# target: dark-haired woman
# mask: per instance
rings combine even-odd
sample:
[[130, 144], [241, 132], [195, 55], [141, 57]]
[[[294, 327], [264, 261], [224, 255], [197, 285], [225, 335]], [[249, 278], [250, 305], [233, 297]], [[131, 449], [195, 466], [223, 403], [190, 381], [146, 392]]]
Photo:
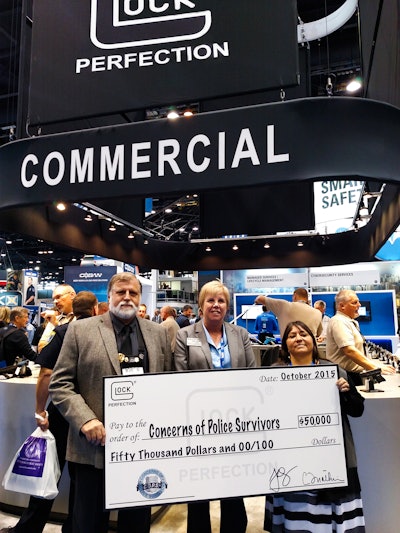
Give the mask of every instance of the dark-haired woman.
[[[344, 487], [307, 491], [301, 491], [275, 495], [267, 495], [264, 526], [264, 530], [274, 533], [299, 532], [304, 533], [365, 533], [365, 524], [362, 504], [360, 483], [358, 478], [355, 448], [347, 415], [358, 417], [362, 415], [364, 408], [364, 400], [344, 371], [339, 368], [339, 378], [336, 384], [340, 393], [340, 402], [344, 432], [348, 482], [348, 486]], [[281, 357], [276, 365], [297, 366], [327, 364], [319, 359], [316, 341], [310, 329], [302, 322], [297, 321], [288, 324], [282, 338]]]

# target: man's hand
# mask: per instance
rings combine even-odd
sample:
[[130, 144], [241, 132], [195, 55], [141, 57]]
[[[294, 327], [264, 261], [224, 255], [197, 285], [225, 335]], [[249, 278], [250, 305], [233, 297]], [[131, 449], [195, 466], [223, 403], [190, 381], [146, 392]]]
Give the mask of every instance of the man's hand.
[[81, 431], [86, 438], [91, 444], [104, 446], [105, 444], [106, 434], [105, 429], [102, 423], [97, 419], [93, 419], [86, 423], [81, 427]]
[[386, 364], [379, 367], [381, 369], [381, 373], [387, 375], [391, 375], [395, 373], [396, 371], [394, 367]]
[[49, 429], [49, 427], [48, 412], [45, 410], [35, 414], [35, 417], [37, 425], [42, 431], [45, 431]]

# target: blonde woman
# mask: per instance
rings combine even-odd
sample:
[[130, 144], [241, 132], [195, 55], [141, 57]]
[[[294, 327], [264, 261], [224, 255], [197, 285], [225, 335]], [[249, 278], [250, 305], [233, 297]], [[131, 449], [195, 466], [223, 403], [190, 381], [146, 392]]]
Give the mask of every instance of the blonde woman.
[[[230, 296], [227, 288], [220, 281], [211, 281], [203, 286], [200, 292], [198, 305], [202, 318], [194, 324], [184, 327], [177, 332], [175, 351], [175, 369], [180, 371], [206, 369], [213, 370], [223, 370], [231, 368], [255, 367], [255, 360], [248, 333], [244, 328], [224, 322], [229, 306]], [[220, 533], [245, 533], [247, 525], [247, 517], [244, 503], [242, 498], [221, 500], [221, 514]], [[211, 533], [209, 506], [209, 501], [188, 503], [188, 510], [187, 533]]]

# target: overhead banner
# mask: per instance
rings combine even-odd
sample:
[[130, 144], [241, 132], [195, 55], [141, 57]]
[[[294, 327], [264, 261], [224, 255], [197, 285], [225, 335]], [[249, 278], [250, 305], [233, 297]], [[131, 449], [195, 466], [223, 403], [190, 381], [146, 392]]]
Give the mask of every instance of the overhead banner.
[[65, 276], [65, 282], [73, 286], [76, 292], [83, 291], [90, 291], [94, 293], [99, 301], [108, 301], [108, 297], [107, 290], [109, 281], [113, 275], [117, 273], [117, 266], [111, 266], [66, 266], [64, 270]]
[[309, 284], [308, 274], [307, 271], [300, 273], [290, 273], [286, 271], [278, 271], [268, 270], [270, 271], [260, 270], [258, 273], [254, 270], [246, 273], [245, 286], [246, 289], [264, 288], [273, 288], [278, 287], [282, 288], [291, 287], [302, 287], [307, 288]]
[[8, 207], [51, 203], [56, 199], [67, 201], [88, 201], [96, 199], [135, 196], [151, 197], [155, 195], [251, 186], [292, 181], [316, 180], [321, 177], [357, 175], [386, 182], [398, 182], [400, 174], [400, 152], [397, 147], [400, 136], [400, 110], [389, 105], [364, 99], [335, 97], [302, 99], [196, 115], [190, 119], [148, 121], [138, 123], [58, 134], [15, 141], [0, 148], [0, 207]]
[[246, 0], [85, 0], [34, 0], [33, 20], [30, 101], [30, 124], [40, 124], [83, 117], [117, 113], [137, 109], [202, 100], [212, 97], [297, 85], [299, 73], [297, 35], [297, 2], [293, 0], [278, 2], [252, 0], [250, 6]]
[[340, 267], [324, 268], [310, 268], [310, 285], [313, 287], [332, 287], [371, 285], [375, 285], [380, 283], [380, 273], [377, 269], [372, 267], [368, 268], [358, 268], [353, 265], [348, 267], [344, 266]]

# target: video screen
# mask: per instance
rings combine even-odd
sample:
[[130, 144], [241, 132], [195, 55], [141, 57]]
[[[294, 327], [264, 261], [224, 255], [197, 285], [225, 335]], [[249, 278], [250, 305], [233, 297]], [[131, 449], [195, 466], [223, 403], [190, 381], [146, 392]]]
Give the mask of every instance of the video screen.
[[246, 320], [255, 320], [262, 312], [262, 305], [242, 305], [241, 308], [241, 313], [245, 313], [242, 315], [242, 319]]
[[358, 321], [371, 321], [372, 319], [371, 309], [371, 305], [369, 301], [360, 301], [360, 307], [358, 311], [359, 315], [358, 317]]

